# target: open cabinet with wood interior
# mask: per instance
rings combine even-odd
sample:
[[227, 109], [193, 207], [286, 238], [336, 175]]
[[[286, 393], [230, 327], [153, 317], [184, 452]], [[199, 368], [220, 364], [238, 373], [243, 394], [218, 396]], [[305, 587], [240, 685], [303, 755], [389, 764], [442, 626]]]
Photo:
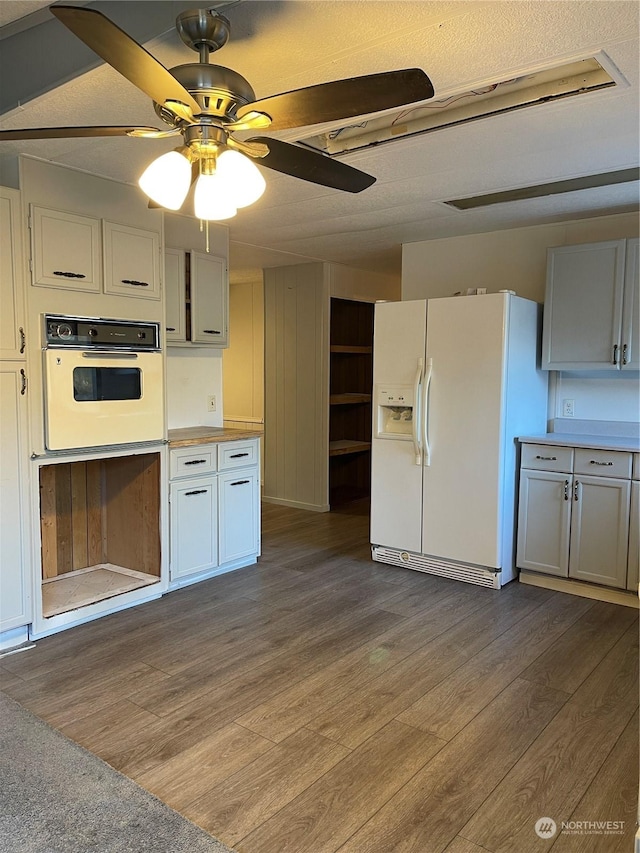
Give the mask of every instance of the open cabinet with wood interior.
[[40, 466], [40, 521], [42, 552], [42, 594], [43, 616], [47, 618], [159, 582], [161, 566], [160, 531], [160, 454], [149, 453], [122, 457], [58, 463]]
[[329, 502], [332, 507], [368, 496], [370, 492], [371, 404], [372, 387], [373, 304], [331, 297], [330, 312], [329, 472]]

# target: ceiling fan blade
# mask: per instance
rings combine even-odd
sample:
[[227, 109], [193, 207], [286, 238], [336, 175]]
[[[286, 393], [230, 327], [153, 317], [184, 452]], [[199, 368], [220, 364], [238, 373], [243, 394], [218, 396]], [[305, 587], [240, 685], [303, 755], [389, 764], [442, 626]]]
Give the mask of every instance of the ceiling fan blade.
[[258, 165], [262, 165], [279, 172], [321, 185], [353, 193], [360, 192], [373, 184], [376, 179], [370, 175], [320, 153], [275, 139], [264, 137], [254, 137], [245, 142], [267, 144], [270, 153], [256, 161]]
[[60, 5], [50, 7], [51, 12], [82, 41], [116, 70], [156, 102], [162, 105], [169, 99], [185, 104], [197, 115], [202, 109], [191, 95], [165, 67], [132, 38], [101, 13], [95, 10], [81, 7]]
[[24, 129], [8, 130], [0, 130], [0, 141], [66, 138], [132, 136], [138, 135], [152, 135], [164, 132], [150, 127], [108, 126], [94, 126], [92, 127], [59, 127]]
[[253, 110], [265, 113], [273, 119], [269, 129], [275, 131], [334, 121], [377, 112], [433, 98], [434, 89], [427, 75], [420, 69], [404, 69], [329, 82], [276, 95], [245, 105], [237, 111], [238, 120]]

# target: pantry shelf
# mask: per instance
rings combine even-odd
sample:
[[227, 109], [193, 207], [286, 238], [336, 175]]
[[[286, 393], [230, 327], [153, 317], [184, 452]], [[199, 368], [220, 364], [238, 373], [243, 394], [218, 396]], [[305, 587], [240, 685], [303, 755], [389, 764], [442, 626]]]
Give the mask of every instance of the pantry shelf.
[[351, 393], [334, 394], [330, 395], [330, 405], [348, 405], [365, 403], [369, 403], [371, 400], [371, 394], [365, 393]]
[[329, 446], [329, 456], [337, 456], [358, 453], [370, 450], [371, 446], [371, 442], [342, 439], [344, 440], [340, 440], [330, 441]]

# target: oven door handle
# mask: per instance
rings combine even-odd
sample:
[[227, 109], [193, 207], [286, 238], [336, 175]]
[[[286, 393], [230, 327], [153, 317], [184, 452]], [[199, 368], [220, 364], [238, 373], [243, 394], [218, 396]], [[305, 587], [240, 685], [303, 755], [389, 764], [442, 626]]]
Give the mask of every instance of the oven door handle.
[[134, 352], [108, 352], [86, 351], [82, 351], [82, 358], [113, 359], [138, 359], [138, 354]]

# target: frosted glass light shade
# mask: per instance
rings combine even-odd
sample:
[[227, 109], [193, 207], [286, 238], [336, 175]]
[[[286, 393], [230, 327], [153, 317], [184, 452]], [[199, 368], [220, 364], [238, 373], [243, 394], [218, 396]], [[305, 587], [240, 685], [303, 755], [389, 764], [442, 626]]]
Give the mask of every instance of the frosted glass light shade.
[[225, 185], [235, 207], [242, 207], [250, 205], [259, 199], [265, 191], [266, 183], [259, 170], [250, 158], [237, 151], [226, 149], [217, 157], [216, 174]]
[[150, 164], [141, 176], [138, 183], [147, 196], [163, 207], [172, 210], [178, 210], [182, 205], [190, 188], [191, 180], [191, 164], [183, 155], [176, 151], [171, 151], [159, 157]]
[[197, 218], [204, 220], [221, 220], [230, 218], [236, 215], [237, 211], [228, 188], [220, 179], [217, 173], [213, 175], [200, 174], [196, 182], [194, 196], [194, 211]]

